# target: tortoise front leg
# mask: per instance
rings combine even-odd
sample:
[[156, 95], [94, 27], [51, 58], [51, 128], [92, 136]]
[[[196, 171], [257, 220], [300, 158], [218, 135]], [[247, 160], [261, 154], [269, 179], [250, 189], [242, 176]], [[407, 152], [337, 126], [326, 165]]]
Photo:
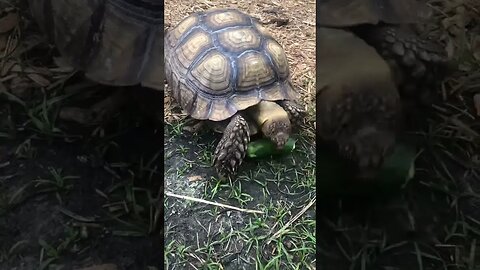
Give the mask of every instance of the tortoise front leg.
[[443, 75], [448, 69], [448, 56], [444, 47], [438, 40], [434, 40], [420, 35], [411, 27], [387, 25], [389, 26], [376, 26], [367, 29], [364, 33], [366, 40], [375, 47], [380, 54], [386, 59], [392, 69], [396, 82], [400, 88], [400, 93], [405, 97], [420, 101], [422, 103], [430, 103], [430, 97], [437, 86], [438, 82], [438, 77]]
[[214, 165], [218, 173], [222, 176], [229, 176], [235, 174], [238, 168], [242, 162], [246, 154], [248, 144], [250, 140], [249, 127], [247, 121], [240, 114], [236, 114], [231, 119], [225, 130], [222, 138], [218, 144], [214, 153]]
[[279, 101], [279, 105], [287, 112], [292, 123], [293, 123], [298, 126], [300, 126], [304, 121], [306, 114], [306, 112], [304, 108], [303, 108], [298, 104], [292, 101], [286, 100], [282, 100], [284, 101]]
[[413, 78], [420, 78], [429, 70], [425, 70], [434, 66], [441, 66], [447, 64], [449, 59], [446, 51], [440, 42], [429, 37], [425, 37], [421, 35], [411, 27], [387, 25], [389, 26], [375, 26], [369, 27], [361, 33], [369, 43], [373, 45], [381, 55], [388, 59], [389, 58], [398, 62], [397, 64], [403, 68], [408, 68]]

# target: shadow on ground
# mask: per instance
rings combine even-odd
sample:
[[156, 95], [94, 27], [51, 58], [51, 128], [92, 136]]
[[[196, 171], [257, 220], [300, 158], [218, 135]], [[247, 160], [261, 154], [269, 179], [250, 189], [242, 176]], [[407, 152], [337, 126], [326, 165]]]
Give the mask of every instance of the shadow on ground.
[[0, 269], [75, 269], [102, 263], [113, 263], [120, 269], [145, 269], [149, 266], [160, 267], [162, 243], [160, 237], [161, 212], [159, 210], [158, 192], [162, 184], [162, 172], [158, 170], [156, 161], [161, 161], [161, 136], [154, 134], [153, 128], [132, 125], [128, 127], [117, 128], [121, 133], [108, 133], [104, 136], [86, 136], [80, 139], [69, 137], [54, 138], [30, 131], [18, 133], [15, 139], [2, 139], [0, 150], [0, 241]]

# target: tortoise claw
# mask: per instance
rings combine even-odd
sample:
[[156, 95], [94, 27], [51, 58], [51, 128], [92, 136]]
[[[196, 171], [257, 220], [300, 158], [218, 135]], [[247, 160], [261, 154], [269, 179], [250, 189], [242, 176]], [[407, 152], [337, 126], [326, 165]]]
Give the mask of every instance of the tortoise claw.
[[225, 130], [222, 138], [215, 149], [214, 156], [214, 165], [219, 175], [224, 176], [230, 176], [236, 174], [236, 173], [246, 154], [247, 145], [250, 140], [249, 127], [247, 121], [240, 115], [235, 115], [230, 121]]
[[300, 126], [304, 121], [306, 114], [306, 112], [304, 108], [303, 108], [298, 104], [292, 101], [287, 100], [279, 101], [279, 105], [288, 113], [290, 119], [295, 125]]

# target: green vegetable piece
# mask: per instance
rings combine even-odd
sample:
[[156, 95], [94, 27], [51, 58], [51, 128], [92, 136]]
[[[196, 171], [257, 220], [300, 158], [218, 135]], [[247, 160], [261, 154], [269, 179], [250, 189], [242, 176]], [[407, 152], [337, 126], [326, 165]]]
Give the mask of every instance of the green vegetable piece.
[[373, 179], [366, 181], [355, 178], [355, 171], [350, 168], [348, 164], [336, 154], [331, 151], [317, 151], [317, 181], [319, 181], [320, 193], [326, 195], [358, 195], [379, 196], [383, 195], [387, 196], [392, 192], [396, 192], [412, 178], [413, 178], [415, 169], [414, 164], [416, 157], [416, 152], [414, 148], [403, 144], [398, 144], [391, 155], [386, 158], [382, 167], [377, 176]]
[[377, 181], [388, 182], [395, 182], [404, 183], [409, 180], [413, 178], [415, 170], [414, 162], [416, 158], [416, 152], [413, 148], [403, 145], [398, 145], [394, 150], [392, 154], [386, 158], [382, 168], [377, 178]]
[[284, 147], [280, 150], [276, 149], [275, 144], [271, 140], [264, 138], [258, 140], [250, 142], [247, 148], [247, 156], [254, 159], [257, 158], [264, 158], [266, 157], [287, 154], [294, 150], [296, 141], [290, 137]]

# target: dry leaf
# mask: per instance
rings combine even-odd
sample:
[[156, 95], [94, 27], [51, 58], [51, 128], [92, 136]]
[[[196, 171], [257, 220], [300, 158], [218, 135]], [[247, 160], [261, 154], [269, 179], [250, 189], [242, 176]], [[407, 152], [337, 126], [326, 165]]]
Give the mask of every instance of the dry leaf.
[[91, 122], [91, 114], [89, 110], [81, 108], [73, 107], [66, 107], [61, 109], [59, 114], [59, 118], [66, 121], [70, 121], [79, 123], [83, 124], [87, 124]]
[[28, 73], [27, 76], [33, 81], [39, 85], [43, 87], [50, 85], [50, 81], [45, 78], [42, 76], [36, 73]]
[[10, 31], [15, 28], [18, 24], [19, 20], [19, 17], [17, 13], [9, 13], [4, 17], [0, 19], [0, 33], [5, 33]]
[[20, 42], [15, 50], [12, 54], [12, 57], [16, 57], [15, 58], [19, 57], [24, 54], [24, 53], [29, 51], [33, 48], [42, 43], [44, 40], [41, 35], [30, 34], [28, 35], [23, 37], [22, 42]]
[[[10, 84], [10, 92], [18, 97], [22, 99], [27, 98], [30, 96], [31, 92], [31, 84], [28, 80], [23, 77], [14, 76], [11, 81]], [[11, 75], [15, 75], [17, 74], [13, 74]]]
[[24, 70], [25, 69], [21, 66], [16, 62], [15, 62], [10, 69], [10, 72], [23, 72]]
[[472, 38], [471, 47], [473, 53], [473, 55], [479, 62], [480, 60], [480, 35], [476, 35]]
[[477, 116], [480, 116], [480, 94], [475, 94], [473, 99], [474, 103], [474, 106], [476, 110]]
[[17, 64], [13, 61], [10, 60], [8, 61], [4, 64], [0, 74], [1, 77], [3, 77], [7, 75], [15, 64]]
[[57, 66], [59, 68], [51, 69], [52, 71], [54, 70], [58, 72], [62, 72], [67, 73], [72, 72], [74, 71], [74, 67], [70, 65], [70, 64], [67, 59], [66, 59], [62, 57], [53, 57], [54, 62]]
[[0, 34], [0, 51], [4, 51], [2, 50], [6, 49], [8, 40], [8, 36], [4, 34]]

